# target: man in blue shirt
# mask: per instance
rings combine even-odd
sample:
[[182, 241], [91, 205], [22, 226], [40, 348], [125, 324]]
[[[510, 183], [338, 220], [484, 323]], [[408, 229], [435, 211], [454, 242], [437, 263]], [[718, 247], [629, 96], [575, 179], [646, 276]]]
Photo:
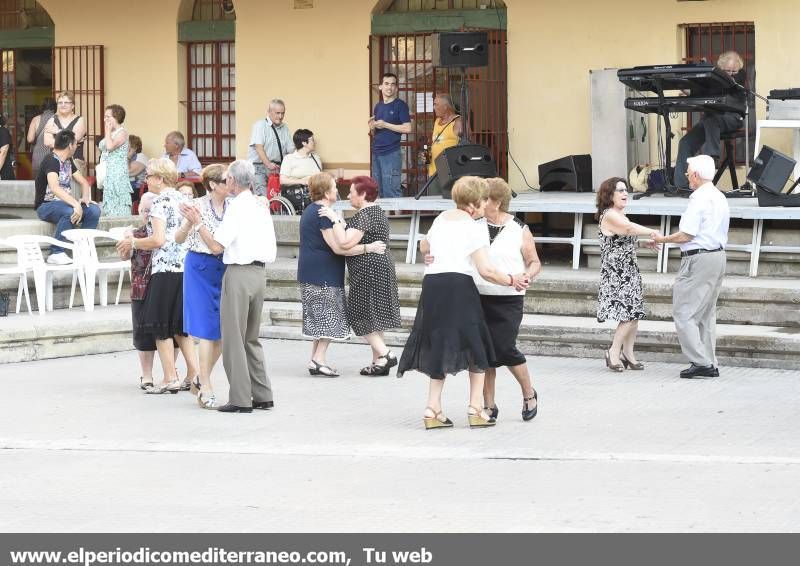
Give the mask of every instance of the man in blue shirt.
[[402, 134], [407, 134], [411, 132], [411, 122], [409, 108], [405, 102], [397, 98], [398, 90], [398, 80], [397, 75], [390, 73], [384, 73], [379, 88], [383, 99], [375, 105], [373, 116], [368, 121], [372, 138], [372, 177], [379, 183], [379, 196], [383, 198], [402, 197], [400, 185], [402, 166], [402, 157], [400, 145]]

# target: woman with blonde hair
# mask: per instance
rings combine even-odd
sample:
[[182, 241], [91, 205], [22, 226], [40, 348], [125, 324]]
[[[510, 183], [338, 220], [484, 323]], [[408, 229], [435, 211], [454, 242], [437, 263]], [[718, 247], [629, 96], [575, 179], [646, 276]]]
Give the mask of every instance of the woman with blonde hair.
[[434, 221], [424, 240], [419, 243], [421, 251], [432, 256], [432, 262], [426, 266], [421, 295], [413, 327], [402, 354], [398, 368], [398, 377], [408, 370], [416, 370], [430, 377], [428, 400], [423, 419], [426, 429], [452, 427], [453, 423], [443, 413], [441, 398], [445, 377], [465, 370], [469, 371], [469, 394], [468, 419], [470, 427], [476, 428], [494, 426], [496, 421], [486, 411], [481, 409], [485, 372], [490, 368], [494, 353], [491, 337], [482, 313], [480, 299], [473, 277], [476, 270], [485, 281], [522, 290], [527, 288], [528, 281], [526, 273], [512, 274], [492, 267], [488, 257], [489, 236], [484, 224], [473, 221], [483, 215], [488, 189], [486, 181], [477, 177], [462, 177], [453, 185], [452, 196], [457, 208], [442, 212]]
[[[217, 403], [211, 380], [211, 373], [221, 354], [220, 304], [222, 281], [226, 268], [221, 255], [215, 255], [211, 250], [214, 233], [223, 220], [229, 202], [226, 184], [226, 165], [212, 164], [204, 168], [201, 173], [202, 182], [207, 194], [181, 206], [184, 214], [183, 207], [192, 207], [198, 211], [201, 221], [196, 227], [186, 218], [174, 236], [177, 243], [186, 243], [187, 249], [183, 282], [183, 316], [185, 332], [198, 340], [200, 365], [198, 401], [201, 407], [211, 409], [216, 407]], [[206, 231], [199, 231], [200, 226], [206, 227]]]
[[[150, 394], [176, 393], [182, 389], [188, 390], [191, 382], [198, 373], [194, 343], [185, 333], [183, 315], [183, 277], [186, 246], [176, 241], [176, 234], [182, 223], [180, 204], [186, 202], [186, 198], [173, 188], [177, 180], [177, 171], [173, 162], [165, 157], [149, 160], [147, 167], [148, 190], [159, 195], [152, 205], [148, 227], [149, 236], [142, 238], [129, 238], [118, 243], [117, 247], [121, 254], [126, 255], [134, 249], [154, 250], [151, 260], [151, 278], [146, 290], [141, 313], [140, 326], [143, 331], [154, 336], [159, 357], [164, 373], [163, 382], [146, 390]], [[187, 363], [187, 376], [183, 384], [179, 381], [175, 365], [173, 338], [177, 343]]]
[[[497, 418], [499, 411], [495, 402], [496, 367], [506, 366], [520, 386], [523, 398], [522, 417], [525, 422], [533, 419], [538, 411], [538, 394], [532, 385], [525, 356], [517, 349], [516, 342], [523, 315], [525, 290], [491, 283], [476, 274], [475, 282], [479, 292], [484, 316], [491, 335], [495, 356], [491, 361], [491, 368], [487, 369], [483, 393], [485, 407], [492, 417]], [[512, 191], [503, 178], [487, 179], [489, 189], [487, 203], [484, 212], [489, 239], [488, 257], [491, 264], [497, 269], [515, 273], [524, 273], [530, 282], [540, 273], [542, 267], [537, 252], [533, 236], [526, 224], [508, 212]]]

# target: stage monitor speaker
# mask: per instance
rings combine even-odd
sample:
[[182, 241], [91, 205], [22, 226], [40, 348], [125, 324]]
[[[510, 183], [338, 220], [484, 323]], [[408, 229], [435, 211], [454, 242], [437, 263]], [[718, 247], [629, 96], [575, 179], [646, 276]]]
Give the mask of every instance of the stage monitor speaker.
[[796, 161], [790, 157], [768, 146], [763, 146], [759, 154], [755, 159], [748, 175], [747, 179], [754, 183], [758, 188], [766, 190], [774, 194], [781, 194], [794, 168]]
[[592, 166], [591, 155], [586, 154], [582, 155], [570, 155], [538, 166], [540, 191], [555, 191], [562, 190], [582, 192], [592, 192]]
[[497, 172], [495, 162], [488, 147], [475, 144], [467, 144], [450, 147], [442, 151], [435, 160], [436, 170], [439, 184], [442, 189], [442, 197], [451, 198], [452, 185], [459, 178], [465, 176], [476, 176], [486, 178], [497, 176]]
[[488, 66], [488, 32], [447, 32], [443, 33], [433, 34], [432, 41], [432, 62], [435, 67], [481, 67]]

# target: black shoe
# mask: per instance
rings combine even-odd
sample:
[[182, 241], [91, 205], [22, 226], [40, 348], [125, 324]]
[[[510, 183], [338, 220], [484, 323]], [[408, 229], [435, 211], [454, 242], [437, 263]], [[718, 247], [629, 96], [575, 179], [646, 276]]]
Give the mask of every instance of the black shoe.
[[228, 403], [217, 408], [217, 411], [227, 413], [252, 413], [253, 409], [252, 407], [242, 407], [234, 405]]
[[492, 407], [484, 407], [484, 409], [489, 416], [494, 419], [498, 419], [497, 418], [499, 414], [499, 409], [495, 403]]
[[267, 401], [259, 402], [253, 401], [252, 407], [253, 409], [266, 410], [271, 409], [275, 406], [273, 401]]
[[[524, 421], [528, 421], [533, 419], [537, 415], [538, 411], [538, 394], [534, 388], [532, 397], [524, 397], [522, 413], [522, 417]], [[529, 405], [532, 401], [532, 408], [529, 408]]]
[[683, 378], [708, 377], [719, 377], [719, 369], [712, 365], [702, 366], [692, 363], [689, 367], [680, 372], [680, 377]]

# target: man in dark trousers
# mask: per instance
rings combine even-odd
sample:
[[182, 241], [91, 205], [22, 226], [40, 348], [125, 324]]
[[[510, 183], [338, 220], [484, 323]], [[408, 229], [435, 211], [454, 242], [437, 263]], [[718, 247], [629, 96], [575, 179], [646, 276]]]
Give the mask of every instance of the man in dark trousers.
[[229, 403], [218, 408], [219, 412], [236, 413], [250, 413], [254, 409], [271, 409], [274, 405], [271, 384], [265, 368], [263, 348], [258, 340], [265, 289], [265, 264], [274, 262], [277, 250], [275, 234], [267, 200], [254, 195], [255, 171], [252, 162], [238, 159], [229, 166], [226, 178], [227, 187], [232, 197], [221, 223], [212, 236], [202, 224], [199, 211], [191, 206], [182, 207], [182, 212], [199, 231], [200, 236], [214, 254], [222, 254], [226, 269], [223, 279], [220, 310], [223, 364], [230, 384]]
[[[687, 168], [687, 159], [700, 152], [717, 160], [721, 153], [721, 135], [734, 132], [744, 127], [743, 115], [733, 112], [709, 112], [684, 136], [680, 139], [674, 173], [674, 183], [678, 188], [689, 189], [689, 184], [686, 176]], [[728, 51], [720, 54], [716, 66], [733, 78], [734, 81], [743, 86], [745, 81], [744, 62], [740, 55], [734, 51]]]

